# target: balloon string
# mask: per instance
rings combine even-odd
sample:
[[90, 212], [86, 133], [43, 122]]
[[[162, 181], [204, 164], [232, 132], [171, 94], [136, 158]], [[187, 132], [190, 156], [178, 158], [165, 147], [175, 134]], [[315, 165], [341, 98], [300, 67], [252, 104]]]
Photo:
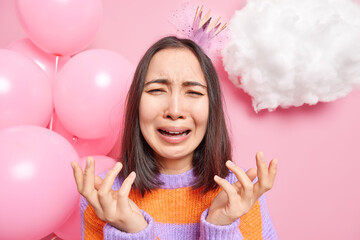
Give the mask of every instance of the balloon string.
[[[59, 56], [56, 56], [55, 67], [55, 71], [53, 85], [57, 78], [58, 68]], [[54, 114], [55, 110], [53, 110], [52, 113], [50, 123], [49, 128], [52, 132], [53, 126]]]

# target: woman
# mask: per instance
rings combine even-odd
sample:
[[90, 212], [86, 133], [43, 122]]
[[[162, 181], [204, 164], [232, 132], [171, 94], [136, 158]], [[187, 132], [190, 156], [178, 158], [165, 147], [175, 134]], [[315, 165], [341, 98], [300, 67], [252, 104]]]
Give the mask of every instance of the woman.
[[[88, 157], [84, 175], [78, 163], [72, 162], [77, 188], [81, 195], [82, 237], [86, 239], [261, 239], [278, 239], [266, 209], [263, 193], [271, 189], [276, 175], [277, 159], [273, 159], [268, 167], [261, 153], [257, 153], [257, 170], [251, 169], [245, 172], [231, 162], [231, 150], [223, 113], [220, 88], [216, 72], [210, 60], [192, 40], [166, 37], [157, 42], [145, 53], [136, 70], [133, 81], [128, 93], [125, 123], [120, 160], [111, 170], [99, 177], [94, 177], [94, 160]], [[258, 175], [258, 180], [255, 184], [251, 183]]]

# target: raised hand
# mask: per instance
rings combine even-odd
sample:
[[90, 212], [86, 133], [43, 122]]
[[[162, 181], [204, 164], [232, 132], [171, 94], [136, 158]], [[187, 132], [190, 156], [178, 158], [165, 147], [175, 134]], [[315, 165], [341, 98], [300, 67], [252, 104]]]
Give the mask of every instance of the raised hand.
[[128, 177], [123, 182], [121, 188], [117, 191], [112, 190], [113, 183], [116, 177], [122, 169], [122, 164], [119, 162], [109, 171], [103, 180], [97, 175], [95, 179], [95, 166], [94, 159], [90, 157], [87, 158], [86, 167], [84, 173], [78, 163], [74, 162], [71, 163], [78, 191], [83, 196], [84, 196], [94, 209], [98, 217], [102, 220], [108, 223], [122, 231], [130, 233], [136, 233], [146, 228], [147, 224], [140, 210], [133, 201], [130, 200], [128, 196], [136, 176], [135, 172], [130, 173]]
[[[261, 195], [272, 188], [276, 176], [278, 159], [273, 159], [270, 163], [268, 167], [263, 155], [260, 151], [256, 156], [257, 170], [253, 169], [249, 169], [246, 173], [239, 167], [235, 165], [231, 161], [227, 161], [226, 165], [235, 175], [238, 181], [233, 184], [231, 184], [225, 179], [215, 176], [214, 179], [216, 183], [220, 185], [223, 189], [213, 201], [209, 209], [209, 212], [206, 220], [211, 223], [217, 225], [227, 225], [232, 223], [237, 219], [248, 212], [250, 210]], [[258, 180], [254, 185], [252, 182], [255, 178], [257, 174]]]

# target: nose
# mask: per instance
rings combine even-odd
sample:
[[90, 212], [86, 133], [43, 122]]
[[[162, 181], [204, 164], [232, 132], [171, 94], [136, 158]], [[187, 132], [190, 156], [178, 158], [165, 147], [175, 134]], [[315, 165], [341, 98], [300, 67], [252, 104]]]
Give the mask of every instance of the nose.
[[166, 110], [164, 116], [166, 118], [168, 118], [174, 120], [181, 119], [185, 119], [184, 107], [184, 103], [180, 96], [178, 94], [174, 94], [170, 96], [169, 96]]

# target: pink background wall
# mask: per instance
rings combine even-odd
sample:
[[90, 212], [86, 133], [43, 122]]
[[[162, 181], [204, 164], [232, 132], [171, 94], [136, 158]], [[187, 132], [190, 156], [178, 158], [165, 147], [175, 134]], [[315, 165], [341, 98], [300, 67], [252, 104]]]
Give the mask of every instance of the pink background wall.
[[[245, 168], [255, 167], [255, 153], [262, 150], [268, 160], [275, 157], [279, 159], [278, 176], [273, 190], [267, 194], [268, 207], [280, 238], [293, 240], [308, 239], [360, 239], [360, 189], [359, 184], [360, 154], [359, 150], [360, 142], [360, 91], [356, 90], [344, 98], [330, 103], [321, 103], [314, 106], [305, 106], [272, 112], [261, 111], [258, 115], [253, 111], [250, 97], [240, 89], [236, 89], [228, 79], [221, 65], [220, 59], [214, 60], [220, 76], [227, 107], [228, 116], [230, 120], [234, 151], [234, 162]], [[90, 48], [105, 48], [119, 53], [127, 58], [135, 65], [149, 45], [162, 36], [175, 33], [175, 29], [168, 21], [172, 11], [180, 5], [181, 1], [155, 0], [150, 1], [112, 0], [103, 0], [104, 13], [102, 26]], [[0, 0], [0, 48], [4, 48], [13, 41], [26, 37], [16, 17], [13, 0]], [[213, 16], [220, 16], [228, 21], [234, 12], [244, 6], [244, 1], [224, 0], [207, 0], [205, 9], [212, 9]]]

